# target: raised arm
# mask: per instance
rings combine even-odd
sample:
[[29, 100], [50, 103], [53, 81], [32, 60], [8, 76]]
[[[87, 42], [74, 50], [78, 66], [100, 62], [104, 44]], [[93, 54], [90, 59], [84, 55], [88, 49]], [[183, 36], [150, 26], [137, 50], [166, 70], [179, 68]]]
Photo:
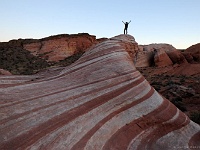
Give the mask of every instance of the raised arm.
[[129, 24], [131, 21], [130, 19]]
[[125, 24], [123, 21], [122, 22]]

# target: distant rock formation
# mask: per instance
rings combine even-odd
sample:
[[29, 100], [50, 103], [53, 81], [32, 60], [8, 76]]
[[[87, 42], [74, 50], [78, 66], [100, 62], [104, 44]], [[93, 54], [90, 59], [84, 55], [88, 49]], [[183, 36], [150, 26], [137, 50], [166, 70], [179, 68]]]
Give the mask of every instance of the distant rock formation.
[[[107, 38], [96, 39], [96, 37], [92, 35], [85, 33], [80, 33], [78, 34], [64, 34], [52, 36], [40, 39], [24, 39], [12, 40], [8, 42], [0, 42], [0, 60], [1, 58], [0, 68], [10, 71], [13, 74], [33, 74], [47, 67], [56, 65], [65, 66], [69, 65], [74, 62], [86, 51], [90, 48], [94, 46], [98, 43], [105, 41]], [[129, 51], [136, 67], [150, 67], [155, 66], [164, 67], [170, 65], [186, 63], [199, 63], [200, 59], [199, 44], [194, 45], [182, 52], [175, 49], [172, 45], [166, 44], [151, 44], [147, 45], [140, 45], [136, 47], [132, 47], [134, 50], [134, 52]], [[130, 49], [127, 43], [125, 46]], [[167, 57], [168, 54], [169, 60]], [[167, 55], [163, 54], [166, 53]], [[173, 64], [170, 63], [173, 62]]]
[[172, 46], [173, 45], [167, 44], [150, 44], [148, 45], [139, 45], [140, 51], [148, 51], [146, 52], [154, 51], [156, 49], [161, 49], [167, 52], [168, 51], [173, 51], [177, 49]]
[[[156, 65], [154, 64], [158, 62], [154, 62], [155, 58], [154, 60], [155, 54], [156, 54], [156, 60], [159, 56], [159, 62], [162, 62], [162, 65], [161, 66], [167, 66], [169, 64], [171, 64], [169, 60], [167, 60], [166, 65], [165, 64], [164, 64], [166, 60], [160, 60], [163, 59], [163, 56], [160, 57], [158, 53], [157, 54], [156, 53], [156, 51], [169, 52], [177, 50], [171, 45], [167, 44], [150, 44], [148, 45], [139, 45], [139, 51], [137, 59], [137, 62], [135, 66], [138, 67], [145, 67], [154, 66]], [[165, 56], [167, 57], [166, 54]], [[165, 57], [164, 59], [166, 59]], [[157, 59], [156, 61], [158, 61]], [[157, 65], [159, 64], [156, 64]]]
[[169, 57], [175, 65], [176, 63], [179, 64], [183, 63], [187, 63], [187, 61], [184, 56], [181, 52], [182, 51], [175, 50], [177, 51], [168, 51], [167, 53]]
[[[182, 51], [175, 49], [172, 45], [166, 44], [152, 44], [148, 45], [139, 45], [139, 50], [137, 56], [137, 60], [135, 64], [136, 67], [145, 67], [158, 66], [162, 67], [170, 65], [186, 63], [199, 63], [200, 61], [200, 52], [199, 48], [200, 46], [198, 44], [191, 47], [184, 51]], [[161, 63], [162, 61], [162, 65]]]
[[193, 58], [196, 62], [200, 62], [200, 43], [193, 45], [186, 49], [185, 52], [185, 53], [189, 53]]
[[194, 63], [195, 62], [193, 57], [191, 53], [189, 52], [182, 52], [183, 57], [184, 56], [188, 63]]
[[46, 38], [41, 39], [30, 43], [24, 44], [23, 43], [23, 48], [29, 51], [34, 55], [36, 56], [40, 56], [43, 58], [44, 58], [49, 61], [57, 61], [62, 60], [74, 54], [79, 52], [83, 52], [94, 44], [97, 43], [96, 37], [85, 33], [81, 33], [83, 34], [78, 34], [70, 35], [66, 34], [54, 36]]
[[98, 43], [106, 40], [106, 38], [96, 39], [96, 37], [85, 33], [81, 33], [79, 34], [71, 34], [73, 35], [64, 34], [52, 36], [46, 38], [38, 39], [24, 39], [12, 40], [8, 42], [0, 42], [0, 68], [8, 70], [13, 74], [33, 74], [38, 71], [49, 66], [55, 65], [66, 64], [68, 65], [75, 61], [80, 56], [90, 47]]
[[98, 150], [109, 150], [113, 149], [126, 150], [169, 150], [190, 147], [200, 147], [200, 126], [191, 121], [188, 117], [152, 88], [143, 76], [136, 69], [132, 60], [132, 53], [137, 52], [137, 44], [132, 36], [128, 35], [121, 35], [116, 37], [109, 39], [91, 48], [76, 62], [51, 76], [46, 76], [39, 74], [32, 76], [10, 76], [0, 77], [0, 97], [1, 101], [0, 106], [0, 112], [1, 116], [0, 121], [0, 149], [46, 149], [51, 150], [60, 149], [75, 150], [79, 149]]
[[162, 67], [172, 65], [173, 63], [169, 57], [163, 49], [160, 49], [156, 50], [154, 57], [154, 62], [156, 67]]

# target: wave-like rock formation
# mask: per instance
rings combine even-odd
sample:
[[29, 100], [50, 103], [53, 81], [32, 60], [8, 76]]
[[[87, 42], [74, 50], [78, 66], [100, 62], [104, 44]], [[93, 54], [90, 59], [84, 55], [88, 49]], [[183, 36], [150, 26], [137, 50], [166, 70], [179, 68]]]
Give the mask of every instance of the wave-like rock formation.
[[189, 119], [185, 114], [180, 111], [166, 99], [153, 89], [141, 74], [136, 69], [130, 56], [137, 48], [137, 44], [132, 36], [128, 35], [120, 35], [98, 44], [86, 52], [78, 61], [52, 76], [44, 77], [40, 77], [40, 75], [28, 76], [1, 76], [0, 79], [1, 86], [0, 91], [0, 150], [33, 149], [38, 149], [59, 150], [57, 149], [76, 150], [82, 149], [91, 150], [123, 150], [127, 149], [134, 150], [167, 150], [200, 147], [200, 127]]

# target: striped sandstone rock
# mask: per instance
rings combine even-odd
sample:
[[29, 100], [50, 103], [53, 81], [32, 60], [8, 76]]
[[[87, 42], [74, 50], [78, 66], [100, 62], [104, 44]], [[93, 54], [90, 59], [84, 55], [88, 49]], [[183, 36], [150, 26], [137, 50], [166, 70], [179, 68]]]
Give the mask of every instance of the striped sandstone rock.
[[[88, 150], [124, 150], [128, 149], [133, 150], [169, 150], [187, 147], [196, 147], [200, 146], [200, 127], [189, 119], [185, 114], [180, 111], [166, 99], [153, 89], [141, 74], [137, 71], [129, 54], [137, 49], [137, 44], [132, 36], [128, 35], [120, 35], [98, 44], [86, 52], [78, 61], [52, 76], [42, 76], [38, 75], [30, 76], [4, 76], [0, 77], [1, 88], [0, 89], [0, 150], [32, 149], [61, 150], [79, 150], [83, 149]], [[125, 43], [129, 44], [126, 48]]]

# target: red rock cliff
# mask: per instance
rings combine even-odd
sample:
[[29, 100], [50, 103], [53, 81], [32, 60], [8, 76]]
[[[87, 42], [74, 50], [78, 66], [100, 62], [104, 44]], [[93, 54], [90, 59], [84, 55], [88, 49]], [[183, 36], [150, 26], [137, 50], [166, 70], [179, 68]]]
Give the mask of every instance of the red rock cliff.
[[23, 48], [29, 51], [31, 51], [31, 53], [37, 56], [42, 56], [40, 57], [45, 58], [49, 61], [56, 61], [63, 60], [63, 59], [72, 55], [75, 53], [79, 52], [84, 51], [90, 47], [94, 44], [97, 43], [96, 38], [97, 37], [84, 33], [83, 34], [79, 34], [69, 35], [66, 34], [62, 35], [54, 36], [42, 39], [35, 42], [24, 44], [23, 43]]

